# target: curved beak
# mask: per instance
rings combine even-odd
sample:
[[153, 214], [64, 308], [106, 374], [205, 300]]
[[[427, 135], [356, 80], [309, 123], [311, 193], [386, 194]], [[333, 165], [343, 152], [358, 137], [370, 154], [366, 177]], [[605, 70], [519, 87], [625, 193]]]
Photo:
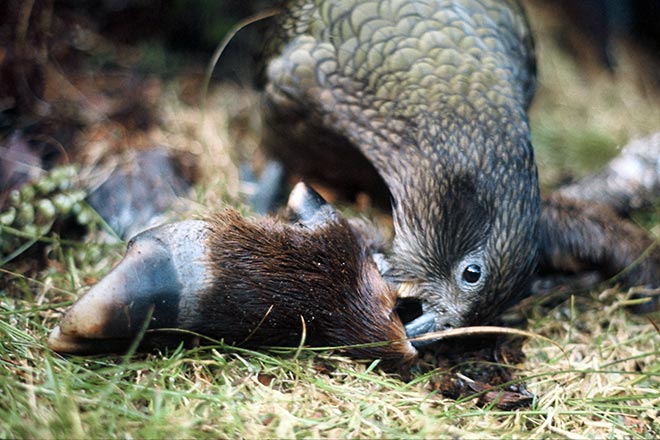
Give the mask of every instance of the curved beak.
[[[432, 312], [425, 312], [425, 313], [406, 324], [405, 329], [407, 337], [410, 338], [418, 337], [436, 330], [436, 315]], [[432, 339], [417, 341], [412, 340], [411, 343], [416, 349], [430, 345], [436, 341]]]
[[[438, 330], [440, 324], [436, 313], [422, 297], [418, 285], [411, 282], [405, 282], [398, 285], [398, 296], [400, 300], [415, 304], [416, 309], [409, 312], [413, 315], [407, 318], [404, 325], [407, 338], [416, 338]], [[437, 341], [431, 338], [422, 340], [410, 340], [411, 344], [416, 348], [422, 348], [432, 344]], [[408, 320], [414, 316], [414, 319]]]
[[157, 227], [138, 234], [129, 242], [126, 255], [113, 270], [74, 304], [65, 315], [60, 324], [49, 336], [48, 343], [53, 350], [66, 353], [108, 352], [127, 347], [143, 328], [164, 328], [176, 326], [181, 306], [187, 308], [200, 291], [205, 288], [207, 280], [205, 241], [208, 226], [202, 221], [186, 221]]

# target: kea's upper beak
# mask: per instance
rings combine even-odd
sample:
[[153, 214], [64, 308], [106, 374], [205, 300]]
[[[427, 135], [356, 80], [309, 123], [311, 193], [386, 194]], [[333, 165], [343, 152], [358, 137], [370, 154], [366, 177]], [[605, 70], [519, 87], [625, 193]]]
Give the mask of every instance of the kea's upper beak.
[[153, 228], [137, 235], [129, 242], [126, 255], [112, 271], [75, 303], [49, 337], [48, 344], [55, 351], [67, 353], [83, 353], [115, 351], [127, 347], [146, 325], [150, 329], [176, 327], [180, 311], [191, 307], [200, 291], [206, 288], [209, 278], [207, 273], [205, 239], [208, 232], [208, 223], [201, 221], [185, 221]]
[[[436, 331], [436, 319], [435, 314], [431, 312], [427, 312], [418, 317], [405, 325], [405, 329], [407, 337], [412, 338], [424, 335], [425, 334]], [[428, 345], [436, 341], [430, 339], [429, 340], [417, 341], [411, 341], [412, 345], [418, 348]]]

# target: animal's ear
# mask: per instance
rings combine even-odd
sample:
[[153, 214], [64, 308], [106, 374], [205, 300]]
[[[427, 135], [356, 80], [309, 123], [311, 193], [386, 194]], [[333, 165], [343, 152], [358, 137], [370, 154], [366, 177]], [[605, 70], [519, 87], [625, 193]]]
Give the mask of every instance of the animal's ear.
[[302, 182], [299, 182], [290, 193], [287, 205], [289, 213], [289, 221], [292, 223], [297, 223], [305, 227], [312, 229], [322, 226], [337, 220], [337, 211], [329, 204], [315, 191], [309, 186]]

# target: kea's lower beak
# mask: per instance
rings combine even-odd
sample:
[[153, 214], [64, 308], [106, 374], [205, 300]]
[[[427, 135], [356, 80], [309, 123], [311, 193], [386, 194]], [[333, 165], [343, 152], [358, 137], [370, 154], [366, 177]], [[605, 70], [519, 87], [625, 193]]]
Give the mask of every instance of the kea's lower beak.
[[206, 287], [208, 279], [206, 265], [205, 238], [208, 232], [208, 225], [202, 221], [184, 221], [154, 228], [139, 234], [129, 242], [126, 255], [112, 271], [75, 303], [49, 337], [48, 344], [55, 351], [69, 353], [109, 352], [126, 348], [145, 326], [151, 329], [176, 327], [180, 312], [193, 307], [198, 293]]

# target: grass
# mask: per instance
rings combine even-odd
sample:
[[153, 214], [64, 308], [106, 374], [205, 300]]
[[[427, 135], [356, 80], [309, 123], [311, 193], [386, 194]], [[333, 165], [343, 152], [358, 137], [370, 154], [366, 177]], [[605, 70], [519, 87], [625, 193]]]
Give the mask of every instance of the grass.
[[[221, 345], [124, 356], [62, 357], [47, 349], [44, 340], [70, 303], [111, 268], [123, 252], [123, 243], [102, 244], [98, 241], [64, 240], [51, 235], [40, 249], [48, 256], [45, 267], [34, 268], [28, 258], [43, 259], [41, 255], [25, 253], [0, 269], [0, 438], [196, 438], [391, 437], [422, 438], [447, 436], [464, 438], [537, 437], [595, 438], [615, 437], [644, 438], [660, 436], [660, 334], [649, 319], [626, 312], [626, 293], [612, 289], [575, 296], [554, 304], [528, 300], [518, 311], [526, 320], [528, 329], [558, 342], [565, 351], [539, 338], [525, 343], [526, 361], [519, 366], [519, 376], [536, 397], [530, 409], [503, 411], [476, 407], [473, 399], [447, 400], [428, 388], [435, 371], [416, 375], [409, 384], [381, 372], [375, 364], [352, 363], [329, 352], [298, 351], [254, 352]], [[544, 185], [551, 186], [563, 175], [589, 173], [607, 160], [630, 137], [659, 129], [659, 106], [628, 83], [625, 75], [587, 80], [549, 41], [541, 38], [538, 45], [542, 62], [540, 95], [532, 113], [535, 142]], [[176, 104], [172, 98], [164, 107], [164, 130], [155, 134], [159, 141], [205, 157], [195, 210], [202, 211], [238, 201], [240, 195], [229, 145], [237, 142], [249, 151], [257, 142], [249, 132], [232, 130], [237, 117], [250, 126], [251, 100], [237, 99], [235, 89], [219, 89], [213, 96], [203, 124], [198, 110]], [[650, 213], [649, 224], [658, 225], [658, 213]]]
[[[475, 407], [471, 400], [457, 401], [446, 399], [429, 390], [428, 383], [434, 372], [416, 377], [407, 384], [368, 365], [349, 362], [326, 353], [317, 354], [307, 350], [275, 353], [254, 352], [221, 345], [126, 356], [61, 357], [47, 350], [43, 339], [56, 321], [58, 313], [69, 302], [51, 303], [46, 293], [44, 307], [22, 298], [3, 298], [0, 355], [0, 436], [26, 438], [87, 438], [110, 437], [138, 438], [313, 437], [434, 437], [448, 435], [464, 437], [537, 436], [556, 435], [641, 438], [658, 435], [660, 395], [659, 339], [657, 332], [645, 319], [629, 315], [621, 305], [618, 294], [609, 291], [606, 298], [585, 298], [547, 309], [537, 305], [528, 310], [530, 329], [560, 342], [566, 353], [538, 338], [526, 344], [527, 361], [520, 368], [520, 376], [537, 397], [530, 409], [507, 412]], [[50, 285], [68, 284], [65, 271]]]

